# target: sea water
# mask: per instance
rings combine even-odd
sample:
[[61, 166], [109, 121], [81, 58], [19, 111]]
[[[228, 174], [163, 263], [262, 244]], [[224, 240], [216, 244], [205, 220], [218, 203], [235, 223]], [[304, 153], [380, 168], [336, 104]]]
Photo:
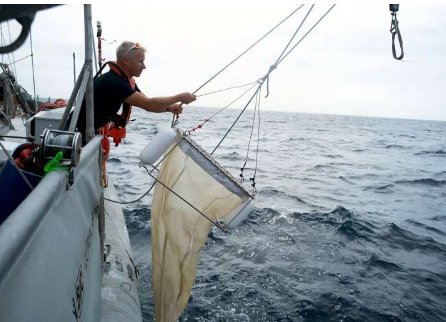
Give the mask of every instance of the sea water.
[[[446, 122], [261, 111], [259, 140], [257, 136], [257, 118], [248, 154], [248, 147], [254, 111], [248, 109], [213, 155], [238, 179], [247, 156], [247, 163], [243, 175], [247, 189], [252, 191], [251, 181], [256, 167], [256, 154], [258, 141], [257, 170], [255, 178], [257, 193], [255, 210], [243, 224], [227, 234], [214, 228], [200, 254], [197, 276], [189, 303], [179, 321], [446, 321]], [[156, 114], [137, 111], [133, 115], [137, 120], [128, 125], [128, 136], [120, 146], [112, 149], [108, 167], [122, 201], [134, 200], [145, 193], [153, 181], [139, 165], [139, 153], [159, 130], [171, 124], [171, 113]], [[144, 321], [154, 321], [154, 301], [151, 286], [151, 256], [150, 193], [139, 201], [123, 208], [133, 247], [133, 256], [141, 274], [139, 281], [140, 297]], [[200, 129], [192, 133], [192, 137], [209, 152], [213, 150], [241, 110], [229, 109], [219, 114]], [[184, 131], [198, 125], [218, 110], [208, 108], [186, 107], [178, 126]]]

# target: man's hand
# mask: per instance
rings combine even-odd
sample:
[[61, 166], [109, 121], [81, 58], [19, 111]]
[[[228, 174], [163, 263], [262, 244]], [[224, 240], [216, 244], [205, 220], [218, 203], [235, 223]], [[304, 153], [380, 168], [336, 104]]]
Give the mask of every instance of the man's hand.
[[181, 106], [178, 104], [174, 104], [170, 106], [169, 106], [167, 110], [167, 111], [177, 115], [181, 114], [183, 110], [182, 106]]
[[196, 100], [196, 95], [194, 95], [188, 92], [185, 92], [177, 95], [179, 101], [184, 104], [188, 104]]

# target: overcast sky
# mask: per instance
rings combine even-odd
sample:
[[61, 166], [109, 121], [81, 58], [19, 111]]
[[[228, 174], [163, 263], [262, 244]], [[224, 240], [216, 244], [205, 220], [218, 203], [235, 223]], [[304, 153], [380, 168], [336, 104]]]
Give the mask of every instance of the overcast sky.
[[[404, 43], [405, 56], [403, 62], [394, 60], [391, 52], [390, 15], [388, 4], [358, 5], [341, 4], [336, 6], [328, 15], [296, 48], [270, 76], [270, 96], [262, 101], [262, 108], [267, 110], [441, 120], [446, 121], [445, 91], [446, 87], [446, 4], [428, 5], [402, 4], [398, 16]], [[170, 0], [148, 4], [118, 5], [93, 4], [93, 20], [95, 33], [97, 19], [102, 22], [104, 38], [113, 43], [102, 43], [106, 60], [115, 60], [115, 48], [123, 40], [137, 41], [147, 48], [146, 61], [147, 68], [136, 83], [147, 96], [165, 96], [184, 91], [192, 92], [300, 5], [292, 1], [174, 1]], [[38, 13], [32, 28], [36, 86], [38, 94], [42, 97], [69, 97], [73, 82], [72, 52], [76, 53], [76, 69], [80, 70], [84, 59], [83, 18], [83, 7], [79, 5], [66, 5]], [[280, 54], [311, 6], [306, 5], [261, 43], [197, 94], [227, 87], [249, 83], [263, 76]], [[205, 96], [195, 101], [194, 106], [224, 107], [241, 92], [236, 90], [221, 94]], [[19, 83], [33, 94], [30, 58], [16, 64]], [[330, 4], [319, 4], [314, 8], [303, 28], [296, 37], [297, 41], [328, 9]], [[28, 42], [13, 54], [16, 60], [30, 54], [30, 47]], [[9, 43], [8, 24], [2, 23], [3, 36]], [[18, 23], [10, 22], [12, 37], [18, 33]], [[247, 97], [234, 107], [242, 108], [247, 101]], [[4, 55], [3, 60], [8, 63], [8, 57]]]

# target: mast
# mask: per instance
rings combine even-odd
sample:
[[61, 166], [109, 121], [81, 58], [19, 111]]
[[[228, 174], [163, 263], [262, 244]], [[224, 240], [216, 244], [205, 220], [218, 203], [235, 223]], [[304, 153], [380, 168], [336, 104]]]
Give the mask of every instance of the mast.
[[93, 48], [92, 19], [91, 4], [84, 4], [84, 17], [85, 39], [85, 62], [84, 64], [90, 72], [87, 85], [86, 92], [86, 141], [88, 142], [95, 136], [94, 129], [94, 118], [93, 107], [94, 103], [93, 96], [93, 79], [92, 74], [93, 68], [92, 64]]

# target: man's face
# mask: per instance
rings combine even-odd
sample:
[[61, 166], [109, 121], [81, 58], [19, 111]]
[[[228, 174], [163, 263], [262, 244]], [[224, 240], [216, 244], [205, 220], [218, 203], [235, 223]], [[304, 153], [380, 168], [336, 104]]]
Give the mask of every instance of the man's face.
[[138, 77], [140, 76], [142, 72], [146, 67], [144, 63], [145, 59], [145, 54], [143, 50], [139, 49], [133, 49], [128, 55], [126, 59], [127, 59], [128, 68], [127, 69], [130, 75], [128, 76], [133, 77]]

